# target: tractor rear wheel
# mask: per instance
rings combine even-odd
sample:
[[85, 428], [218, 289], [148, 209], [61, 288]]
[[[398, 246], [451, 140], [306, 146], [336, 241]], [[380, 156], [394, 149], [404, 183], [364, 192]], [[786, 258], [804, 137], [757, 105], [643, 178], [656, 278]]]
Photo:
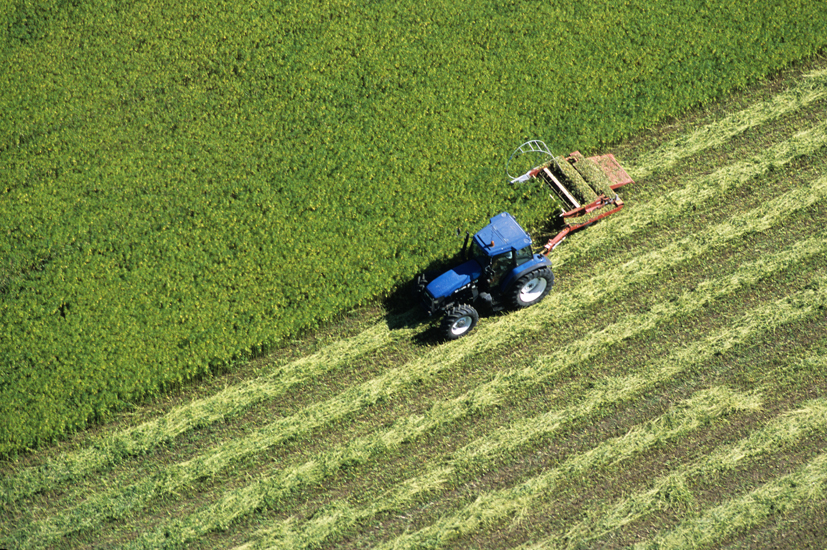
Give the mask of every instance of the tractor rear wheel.
[[553, 273], [549, 268], [544, 267], [519, 278], [510, 289], [509, 294], [509, 302], [515, 308], [524, 308], [540, 302], [548, 293], [552, 288], [554, 281]]
[[465, 335], [473, 329], [479, 320], [479, 314], [472, 306], [465, 304], [461, 304], [449, 308], [442, 320], [441, 325], [441, 332], [444, 337], [449, 340], [455, 340]]

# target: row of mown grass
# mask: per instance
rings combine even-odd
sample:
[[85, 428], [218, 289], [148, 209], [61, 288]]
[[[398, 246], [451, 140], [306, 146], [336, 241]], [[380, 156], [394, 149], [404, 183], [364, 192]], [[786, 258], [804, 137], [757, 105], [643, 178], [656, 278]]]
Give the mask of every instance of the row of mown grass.
[[[69, 545], [105, 541], [156, 546], [161, 543], [230, 546], [227, 541], [292, 544], [326, 541], [333, 546], [364, 545], [390, 539], [412, 526], [437, 525], [460, 513], [490, 483], [518, 487], [524, 460], [581, 438], [581, 451], [571, 450], [573, 458], [601, 445], [610, 433], [622, 434], [668, 412], [670, 402], [700, 390], [745, 385], [738, 400], [757, 387], [749, 382], [756, 372], [767, 375], [759, 387], [777, 386], [761, 396], [763, 406], [774, 411], [779, 394], [794, 392], [787, 409], [794, 410], [801, 391], [799, 375], [776, 376], [762, 359], [736, 370], [741, 378], [728, 377], [720, 362], [746, 356], [756, 342], [776, 343], [777, 335], [815, 322], [815, 334], [824, 334], [823, 315], [817, 314], [820, 262], [823, 181], [816, 175], [792, 185], [784, 178], [771, 178], [749, 211], [731, 203], [718, 210], [719, 222], [710, 239], [698, 237], [677, 211], [656, 227], [647, 225], [631, 250], [603, 258], [590, 266], [571, 259], [559, 270], [557, 287], [544, 306], [496, 319], [485, 319], [477, 336], [434, 350], [408, 350], [395, 360], [414, 355], [404, 368], [422, 366], [422, 354], [443, 355], [450, 364], [374, 404], [344, 416], [280, 446], [227, 461], [224, 451], [239, 449], [230, 437], [194, 458], [209, 465], [213, 456], [227, 466], [181, 487], [172, 476], [186, 462], [157, 448], [145, 457], [120, 456], [128, 462], [78, 492], [44, 483], [42, 495], [17, 496], [18, 540]], [[144, 481], [129, 483], [131, 465], [144, 462], [151, 479], [172, 483], [170, 494], [133, 500]], [[273, 409], [262, 408], [239, 423], [239, 429], [257, 432], [292, 408], [281, 402]], [[669, 370], [669, 357], [682, 357], [694, 367], [677, 377], [650, 377], [659, 364]], [[329, 404], [342, 403], [340, 392], [356, 396], [359, 380], [343, 372], [338, 387], [331, 389]], [[61, 537], [50, 529], [71, 518], [95, 528]], [[649, 180], [643, 180], [638, 200], [619, 216], [658, 201], [645, 195]], [[666, 233], [673, 236], [660, 250], [646, 248], [651, 236]], [[486, 449], [477, 462], [452, 461], [476, 449]], [[117, 495], [129, 496], [133, 503], [114, 515], [107, 502], [130, 502]], [[468, 410], [459, 416], [444, 415], [442, 423], [426, 426], [452, 407]], [[105, 460], [75, 474], [82, 479], [107, 464]], [[182, 437], [200, 437], [205, 431], [196, 422]], [[427, 422], [421, 434], [408, 428], [419, 416]], [[823, 158], [823, 148], [811, 151], [816, 173]], [[325, 406], [320, 402], [295, 412], [296, 418]], [[267, 530], [252, 538], [243, 534], [257, 524]], [[796, 357], [819, 345], [817, 339], [789, 356]], [[406, 443], [394, 444], [394, 432], [411, 434]], [[790, 325], [782, 314], [811, 319]], [[363, 389], [388, 378], [379, 374], [362, 385]], [[178, 519], [157, 526], [157, 518], [169, 514]], [[263, 500], [255, 496], [269, 487], [285, 494], [268, 493]], [[35, 501], [42, 512], [21, 512]], [[590, 229], [577, 242], [597, 238]], [[607, 298], [624, 299], [607, 309]], [[458, 466], [453, 477], [440, 469]], [[291, 476], [290, 471], [304, 471], [309, 477]], [[772, 298], [754, 288], [771, 288]], [[564, 459], [546, 454], [552, 465]], [[643, 390], [634, 387], [634, 380], [645, 381]], [[233, 525], [224, 536], [214, 530]], [[538, 359], [541, 347], [552, 355]], [[321, 478], [311, 473], [322, 463]], [[770, 255], [764, 247], [777, 242]], [[175, 446], [183, 435], [168, 439]], [[607, 283], [595, 284], [595, 273]], [[584, 507], [568, 507], [570, 515]]]
[[686, 0], [665, 5], [607, 0], [591, 7], [587, 18], [574, 6], [491, 1], [470, 6], [446, 2], [265, 2], [209, 4], [112, 1], [18, 0], [0, 7], [0, 113], [0, 159], [9, 174], [0, 188], [0, 323], [4, 336], [0, 350], [0, 452], [14, 452], [87, 425], [132, 402], [253, 355], [391, 289], [455, 246], [450, 231], [475, 224], [504, 209], [526, 222], [539, 222], [549, 211], [533, 189], [504, 186], [500, 172], [506, 154], [526, 137], [545, 137], [557, 154], [578, 148], [588, 152], [742, 86], [823, 48], [827, 13], [818, 3], [761, 1], [750, 5]]
[[[673, 378], [679, 379], [688, 374], [679, 369], [682, 359], [697, 368], [712, 356], [712, 352], [706, 353], [698, 346], [691, 346], [680, 354], [665, 356], [663, 362], [653, 362], [652, 367], [637, 375], [600, 378], [586, 385], [578, 384], [560, 394], [555, 401], [561, 403], [580, 400], [585, 397], [584, 401], [537, 416], [529, 416], [510, 425], [507, 430], [497, 431], [454, 453], [447, 469], [442, 461], [435, 462], [432, 472], [426, 470], [406, 482], [406, 486], [415, 487], [419, 493], [412, 494], [409, 489], [407, 501], [396, 492], [389, 492], [378, 501], [368, 501], [362, 509], [349, 509], [346, 503], [339, 503], [330, 510], [320, 509], [313, 517], [313, 521], [299, 527], [290, 527], [291, 522], [277, 526], [259, 540], [266, 541], [272, 536], [279, 540], [318, 540], [346, 528], [354, 522], [369, 524], [375, 514], [392, 512], [409, 507], [423, 493], [443, 489], [457, 483], [457, 477], [473, 482], [473, 473], [486, 471], [499, 460], [520, 453], [522, 447], [532, 442], [554, 439], [555, 434], [567, 432], [572, 422], [575, 426], [592, 415], [600, 416], [631, 401]], [[766, 312], [749, 327], [759, 333], [773, 329], [774, 325], [767, 317], [767, 312], [774, 316], [776, 304], [771, 304]], [[428, 529], [441, 541], [449, 532], [456, 536], [462, 531], [447, 517], [448, 525]], [[433, 546], [434, 539], [406, 537], [412, 547]], [[487, 514], [488, 520], [493, 520], [497, 513], [509, 514], [508, 497], [504, 497], [504, 505], [496, 512]], [[486, 513], [471, 511], [470, 523], [474, 525], [474, 518], [486, 517]], [[482, 463], [471, 465], [460, 458], [467, 455]], [[734, 333], [724, 331], [720, 336], [734, 337]], [[285, 546], [296, 546], [298, 542], [285, 542]], [[475, 448], [482, 448], [486, 451], [479, 455]], [[572, 350], [565, 348], [560, 350], [562, 355]], [[526, 497], [526, 490], [514, 490]], [[458, 462], [462, 467], [454, 472]], [[594, 380], [595, 373], [587, 378]], [[402, 541], [393, 541], [397, 546]]]

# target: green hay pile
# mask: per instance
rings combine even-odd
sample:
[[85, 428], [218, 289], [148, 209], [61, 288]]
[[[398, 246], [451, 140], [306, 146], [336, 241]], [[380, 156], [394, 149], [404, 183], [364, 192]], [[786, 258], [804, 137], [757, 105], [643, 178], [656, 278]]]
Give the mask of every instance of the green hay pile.
[[581, 206], [588, 204], [597, 199], [597, 196], [588, 184], [573, 166], [562, 157], [556, 157], [556, 162], [552, 161], [549, 168], [553, 172], [560, 178], [562, 183], [581, 204]]
[[578, 151], [570, 155], [575, 161], [574, 167], [597, 194], [601, 194], [610, 199], [615, 196], [616, 192], [610, 188], [611, 181], [602, 169], [592, 160], [586, 158]]

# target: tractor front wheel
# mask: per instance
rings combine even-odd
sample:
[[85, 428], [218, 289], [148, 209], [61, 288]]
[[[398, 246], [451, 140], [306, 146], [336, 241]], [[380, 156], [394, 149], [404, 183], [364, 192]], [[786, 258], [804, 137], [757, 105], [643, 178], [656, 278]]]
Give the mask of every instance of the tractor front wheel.
[[509, 292], [509, 297], [511, 305], [515, 308], [524, 308], [540, 302], [548, 293], [552, 288], [554, 281], [553, 273], [549, 268], [544, 267], [519, 278], [511, 288]]
[[441, 331], [444, 337], [449, 340], [455, 340], [465, 335], [472, 330], [479, 320], [479, 314], [472, 306], [465, 304], [450, 307], [441, 321]]

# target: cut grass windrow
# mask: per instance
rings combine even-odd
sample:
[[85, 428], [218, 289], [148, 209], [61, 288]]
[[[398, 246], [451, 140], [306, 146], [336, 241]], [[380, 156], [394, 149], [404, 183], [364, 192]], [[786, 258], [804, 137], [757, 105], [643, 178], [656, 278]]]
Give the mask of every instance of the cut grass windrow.
[[[300, 437], [325, 424], [357, 412], [413, 383], [434, 378], [439, 373], [460, 362], [468, 355], [493, 349], [554, 319], [556, 313], [562, 306], [559, 294], [539, 306], [501, 318], [484, 326], [477, 332], [450, 345], [443, 346], [402, 367], [391, 369], [381, 376], [352, 388], [329, 400], [308, 407], [296, 415], [278, 420], [246, 437], [226, 443], [194, 459], [169, 466], [161, 473], [124, 488], [95, 495], [74, 509], [42, 521], [31, 540], [46, 544], [74, 532], [95, 528], [109, 520], [126, 517], [154, 498], [173, 493], [197, 480], [215, 475], [233, 462], [258, 453], [290, 439]], [[604, 273], [605, 283], [596, 284], [594, 279], [584, 282], [568, 294], [567, 299], [585, 308], [621, 292], [631, 284], [656, 277], [661, 269], [677, 265], [716, 246], [721, 246], [753, 231], [763, 231], [795, 212], [810, 205], [827, 196], [827, 176], [815, 182], [810, 189], [798, 189], [762, 205], [758, 209], [719, 225], [707, 237], [692, 236], [658, 251], [645, 255], [645, 261], [637, 265], [631, 262]]]
[[[784, 220], [795, 212], [806, 209], [824, 200], [827, 195], [827, 176], [822, 176], [806, 187], [798, 188], [772, 200], [761, 203], [755, 208], [741, 215], [735, 216], [724, 222], [710, 227], [705, 233], [692, 234], [657, 250], [638, 255], [617, 268], [611, 268], [590, 278], [595, 290], [605, 298], [613, 297], [611, 292], [602, 292], [603, 287], [608, 285], [613, 278], [622, 277], [624, 281], [621, 291], [641, 281], [645, 281], [668, 268], [716, 249], [748, 234], [762, 232], [782, 224]], [[536, 314], [543, 314], [546, 310], [540, 309]]]
[[809, 402], [799, 409], [777, 417], [739, 442], [716, 449], [712, 453], [685, 466], [681, 470], [656, 479], [650, 489], [632, 494], [612, 506], [593, 509], [587, 512], [587, 517], [563, 534], [558, 534], [539, 544], [536, 548], [574, 548], [622, 528], [644, 517], [670, 507], [673, 502], [676, 491], [683, 496], [684, 505], [691, 504], [694, 499], [686, 484], [691, 477], [712, 476], [734, 469], [750, 461], [756, 461], [763, 457], [791, 447], [812, 434], [827, 429], [827, 399], [818, 399]]
[[[143, 537], [141, 542], [148, 548], [168, 539], [166, 533], [185, 533], [189, 536], [197, 536], [225, 525], [241, 516], [264, 506], [267, 501], [279, 501], [307, 486], [319, 483], [338, 472], [345, 465], [362, 464], [422, 435], [437, 427], [445, 425], [501, 402], [506, 396], [545, 382], [548, 378], [570, 366], [592, 360], [621, 341], [653, 330], [661, 321], [689, 315], [734, 292], [751, 287], [759, 281], [791, 267], [805, 263], [811, 257], [827, 254], [827, 232], [822, 232], [805, 241], [797, 242], [789, 248], [742, 266], [733, 274], [703, 282], [693, 291], [688, 291], [675, 301], [657, 305], [645, 314], [631, 315], [603, 330], [594, 332], [560, 349], [554, 358], [543, 358], [527, 368], [499, 373], [493, 379], [462, 395], [434, 406], [424, 415], [414, 415], [399, 420], [390, 428], [355, 440], [317, 456], [302, 465], [281, 471], [277, 476], [227, 495], [218, 502], [187, 518], [174, 521], [175, 525], [165, 525]], [[411, 482], [413, 487], [424, 490], [443, 478], [443, 470]], [[417, 494], [406, 487], [401, 490], [411, 498]], [[390, 500], [398, 504], [401, 498], [397, 495]], [[341, 514], [345, 508], [338, 507], [334, 513]], [[381, 505], [377, 504], [371, 509], [379, 509]], [[181, 539], [181, 545], [190, 539]], [[503, 451], [498, 448], [491, 452]]]
[[670, 169], [683, 159], [720, 145], [749, 129], [774, 120], [800, 109], [827, 96], [827, 70], [822, 69], [803, 75], [803, 80], [791, 89], [773, 96], [771, 100], [756, 103], [719, 121], [704, 126], [688, 134], [666, 142], [656, 149], [639, 157], [627, 166], [627, 171], [633, 179], [641, 179], [653, 173]]
[[[398, 339], [411, 337], [411, 329], [391, 330], [387, 323], [381, 322], [352, 337], [337, 341], [312, 354], [293, 361], [264, 376], [229, 387], [211, 396], [177, 407], [160, 417], [131, 428], [107, 435], [95, 441], [91, 446], [51, 459], [41, 466], [29, 468], [2, 480], [0, 487], [0, 502], [10, 503], [72, 480], [77, 480], [108, 467], [127, 457], [141, 455], [185, 433], [238, 415], [258, 404], [278, 397], [314, 378], [337, 369]], [[406, 314], [396, 321], [405, 322], [412, 315]]]
[[[501, 451], [505, 450], [494, 436], [501, 432], [503, 441], [528, 441], [532, 434], [551, 419], [556, 427], [603, 407], [625, 401], [672, 379], [698, 365], [702, 365], [716, 354], [721, 354], [732, 349], [754, 335], [767, 332], [786, 324], [797, 322], [820, 313], [827, 303], [827, 276], [821, 276], [818, 291], [807, 290], [758, 308], [748, 313], [740, 321], [714, 335], [677, 351], [629, 376], [610, 378], [602, 381], [597, 388], [587, 393], [584, 402], [561, 412], [555, 411], [537, 418], [518, 421], [506, 430], [497, 431], [486, 439]], [[482, 524], [518, 511], [521, 507], [511, 508], [512, 504], [518, 504], [532, 495], [537, 496], [548, 489], [548, 484], [557, 479], [553, 471], [542, 475], [514, 489], [496, 492], [480, 498], [469, 507], [422, 530], [402, 535], [378, 548], [434, 548], [474, 530]], [[455, 460], [462, 458], [462, 452], [457, 452]]]
[[[591, 451], [572, 458], [540, 479], [529, 489], [524, 488], [519, 493], [509, 492], [506, 499], [487, 498], [481, 497], [459, 517], [455, 515], [445, 527], [448, 534], [466, 532], [505, 514], [518, 513], [527, 506], [533, 492], [547, 489], [559, 480], [584, 472], [589, 469], [615, 464], [644, 452], [651, 447], [682, 436], [708, 425], [723, 415], [737, 411], [760, 409], [761, 401], [758, 396], [741, 394], [722, 387], [699, 391], [688, 400], [656, 419], [634, 428], [624, 436], [610, 439]], [[299, 529], [289, 520], [283, 523], [280, 530], [273, 530], [260, 534], [259, 541], [235, 549], [270, 548], [310, 548], [332, 535], [332, 526], [339, 530], [369, 519], [379, 513], [409, 504], [417, 496], [423, 494], [422, 488], [436, 486], [451, 478], [453, 473], [443, 466], [424, 476], [407, 481], [403, 486], [366, 508], [357, 510], [341, 502], [332, 504]], [[418, 538], [411, 544], [405, 540], [397, 539], [392, 544], [401, 543], [405, 547], [430, 548], [429, 541]], [[409, 487], [416, 487], [417, 491], [410, 491]], [[425, 534], [424, 529], [416, 535]]]
[[771, 169], [785, 166], [795, 159], [810, 155], [827, 145], [827, 121], [796, 134], [791, 138], [774, 146], [751, 158], [725, 166], [712, 173], [695, 179], [680, 188], [647, 201], [641, 201], [632, 208], [625, 210], [621, 220], [610, 218], [592, 227], [579, 239], [577, 248], [561, 247], [554, 252], [557, 263], [563, 263], [574, 257], [578, 257], [596, 250], [605, 250], [611, 243], [630, 239], [632, 235], [652, 225], [666, 222], [671, 218], [678, 218], [696, 208], [702, 208], [715, 199], [723, 197], [760, 175], [765, 174]]
[[[633, 522], [655, 512], [675, 506], [692, 506], [692, 495], [685, 483], [689, 477], [700, 475], [713, 475], [735, 468], [739, 465], [791, 446], [815, 432], [824, 431], [827, 424], [827, 399], [817, 399], [805, 403], [801, 408], [781, 415], [736, 444], [717, 449], [709, 455], [685, 466], [683, 471], [658, 478], [651, 489], [633, 494], [613, 506], [592, 509], [586, 513], [588, 517], [564, 533], [554, 534], [541, 541], [521, 546], [525, 550], [579, 548], [600, 537], [623, 528]], [[699, 516], [709, 519], [708, 527], [724, 517], [713, 513], [717, 509], [727, 507], [723, 505]], [[686, 544], [678, 548], [696, 547], [691, 544]], [[676, 495], [681, 495], [681, 502], [676, 502]], [[741, 501], [744, 497], [733, 500]]]
[[[416, 478], [407, 481], [400, 490], [391, 492], [364, 509], [355, 509], [342, 502], [332, 505], [332, 514], [317, 513], [310, 523], [298, 527], [292, 519], [260, 534], [257, 541], [250, 543], [247, 547], [263, 548], [274, 547], [292, 548], [311, 547], [351, 526], [355, 522], [368, 520], [378, 513], [394, 510], [411, 503], [413, 498], [441, 487], [444, 479], [455, 477], [460, 469], [476, 462], [485, 461], [559, 430], [565, 426], [586, 418], [598, 410], [630, 399], [677, 376], [696, 365], [702, 365], [716, 354], [733, 348], [750, 337], [817, 314], [820, 307], [827, 303], [827, 277], [822, 277], [820, 292], [806, 291], [748, 313], [740, 322], [714, 336], [676, 352], [630, 376], [610, 378], [603, 381], [593, 390], [586, 393], [583, 402], [561, 410], [522, 420], [469, 444], [457, 452], [447, 466], [441, 466]], [[474, 521], [475, 513], [456, 521], [446, 520], [450, 525], [436, 527], [437, 537], [429, 537], [435, 533], [427, 531], [400, 537], [387, 546], [394, 548], [414, 548], [434, 546], [438, 542], [462, 534], [462, 526]], [[547, 368], [553, 369], [554, 358], [544, 358], [551, 363]], [[499, 511], [508, 509], [505, 504]], [[420, 492], [412, 491], [412, 486]]]
[[808, 502], [824, 501], [827, 485], [827, 454], [822, 453], [793, 472], [769, 482], [749, 493], [730, 500], [682, 523], [667, 532], [657, 535], [652, 539], [634, 546], [635, 550], [662, 549], [698, 549], [715, 545], [731, 537], [741, 535], [775, 517], [789, 513]]

